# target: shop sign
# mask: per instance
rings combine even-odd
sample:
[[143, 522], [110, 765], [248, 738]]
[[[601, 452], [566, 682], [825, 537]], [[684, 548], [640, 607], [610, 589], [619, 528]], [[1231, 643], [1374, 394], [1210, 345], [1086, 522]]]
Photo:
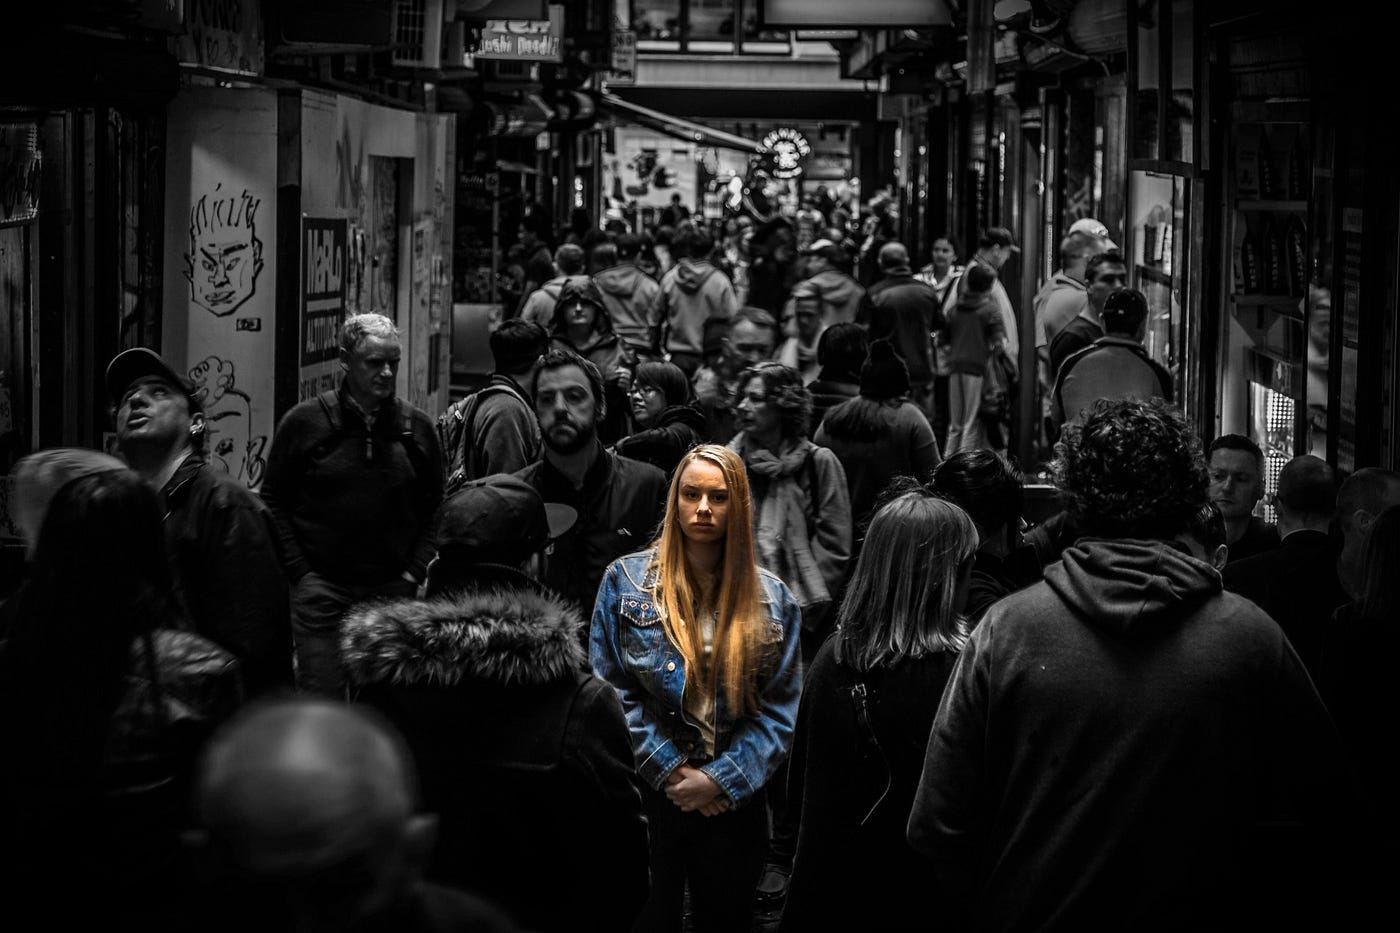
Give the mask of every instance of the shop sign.
[[631, 85], [635, 83], [637, 58], [636, 34], [633, 30], [615, 29], [612, 34], [612, 48], [611, 67], [607, 77], [607, 83], [617, 85]]
[[761, 141], [761, 149], [771, 155], [773, 166], [771, 170], [773, 177], [781, 179], [790, 179], [802, 174], [801, 160], [810, 154], [811, 148], [804, 136], [794, 128], [781, 127], [769, 132]]
[[561, 43], [563, 32], [563, 5], [550, 4], [548, 20], [488, 20], [481, 30], [475, 57], [484, 60], [512, 60], [542, 62], [562, 62]]
[[334, 361], [338, 355], [341, 322], [345, 319], [348, 226], [346, 219], [305, 217], [303, 221], [302, 288], [302, 314], [300, 356], [302, 367]]
[[41, 155], [38, 145], [37, 125], [33, 123], [0, 123], [0, 224], [26, 223], [38, 216], [41, 185]]

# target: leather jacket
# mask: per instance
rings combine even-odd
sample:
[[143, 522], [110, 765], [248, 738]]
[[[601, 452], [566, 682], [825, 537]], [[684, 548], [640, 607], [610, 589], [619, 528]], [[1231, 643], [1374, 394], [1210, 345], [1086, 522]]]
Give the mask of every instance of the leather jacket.
[[[686, 673], [683, 660], [666, 633], [652, 595], [657, 581], [652, 550], [630, 554], [612, 562], [605, 573], [592, 618], [590, 656], [594, 672], [611, 683], [620, 695], [631, 735], [634, 756], [642, 779], [660, 791], [671, 771], [684, 762], [699, 743], [700, 730], [682, 711]], [[758, 693], [761, 709], [756, 715], [736, 714], [721, 691], [715, 700], [715, 757], [700, 766], [736, 805], [744, 805], [768, 781], [790, 750], [801, 687], [801, 664], [798, 646], [801, 618], [797, 603], [782, 581], [762, 568], [759, 572], [768, 616], [770, 653], [761, 669]]]

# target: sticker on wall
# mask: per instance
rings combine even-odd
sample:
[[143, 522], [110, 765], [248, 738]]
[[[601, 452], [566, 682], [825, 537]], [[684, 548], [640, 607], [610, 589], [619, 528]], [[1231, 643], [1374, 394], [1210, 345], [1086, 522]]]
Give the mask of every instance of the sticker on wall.
[[236, 196], [224, 193], [220, 184], [197, 200], [190, 212], [190, 251], [185, 256], [191, 301], [219, 318], [230, 315], [254, 295], [258, 277], [263, 267], [262, 243], [256, 234], [256, 213], [262, 201], [244, 190]]

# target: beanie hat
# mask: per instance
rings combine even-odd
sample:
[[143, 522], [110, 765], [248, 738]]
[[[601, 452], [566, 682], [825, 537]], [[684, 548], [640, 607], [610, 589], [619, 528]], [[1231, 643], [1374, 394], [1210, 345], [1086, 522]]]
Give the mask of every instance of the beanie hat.
[[907, 394], [910, 388], [908, 369], [906, 363], [895, 351], [889, 340], [878, 340], [871, 343], [868, 356], [861, 368], [859, 386], [860, 395], [874, 399], [881, 400], [897, 398]]

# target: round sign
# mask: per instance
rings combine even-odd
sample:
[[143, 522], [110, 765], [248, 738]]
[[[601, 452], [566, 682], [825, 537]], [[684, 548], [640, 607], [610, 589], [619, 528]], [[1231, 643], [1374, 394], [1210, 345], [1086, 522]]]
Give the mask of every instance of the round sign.
[[783, 127], [770, 131], [761, 142], [762, 149], [771, 154], [773, 163], [772, 176], [783, 179], [793, 178], [802, 173], [801, 160], [811, 153], [810, 145], [800, 132], [792, 128]]

